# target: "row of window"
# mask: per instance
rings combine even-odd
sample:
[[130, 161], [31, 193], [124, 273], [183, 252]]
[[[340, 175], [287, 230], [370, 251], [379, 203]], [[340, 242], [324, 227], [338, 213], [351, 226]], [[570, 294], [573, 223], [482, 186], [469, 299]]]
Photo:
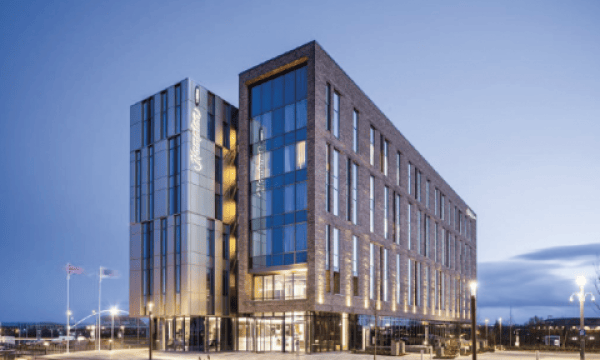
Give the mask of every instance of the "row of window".
[[306, 299], [306, 272], [296, 272], [294, 273], [258, 276], [254, 276], [253, 287], [253, 299], [256, 301], [271, 300], [283, 300]]

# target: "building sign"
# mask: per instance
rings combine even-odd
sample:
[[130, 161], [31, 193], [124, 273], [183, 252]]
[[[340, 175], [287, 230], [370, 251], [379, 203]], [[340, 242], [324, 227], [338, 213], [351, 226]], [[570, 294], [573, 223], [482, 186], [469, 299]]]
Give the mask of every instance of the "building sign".
[[200, 103], [200, 90], [199, 86], [196, 86], [195, 91], [195, 104], [197, 107]]
[[[200, 153], [200, 146], [201, 142], [200, 131], [200, 124], [201, 114], [199, 110], [195, 108], [192, 113], [192, 117], [191, 128], [192, 139], [190, 151], [190, 158], [192, 166], [195, 171], [199, 171], [202, 169]], [[197, 86], [196, 91], [196, 104], [200, 103], [199, 102], [199, 89]]]

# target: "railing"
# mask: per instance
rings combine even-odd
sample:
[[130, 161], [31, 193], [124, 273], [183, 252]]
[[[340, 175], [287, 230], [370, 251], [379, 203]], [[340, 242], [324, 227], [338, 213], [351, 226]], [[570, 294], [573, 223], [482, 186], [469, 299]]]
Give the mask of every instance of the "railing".
[[[21, 355], [36, 356], [47, 355], [65, 353], [67, 347], [66, 342], [60, 342], [58, 343], [49, 341], [42, 344], [17, 345], [12, 352], [13, 356], [23, 356]], [[126, 339], [113, 342], [109, 340], [102, 340], [100, 346], [102, 351], [103, 350], [136, 349], [137, 348], [148, 348], [148, 339], [134, 339], [130, 340]], [[85, 340], [87, 341], [71, 341], [69, 345], [70, 352], [89, 351], [97, 350], [97, 344], [94, 342]], [[14, 359], [14, 357], [2, 357], [4, 356], [0, 351], [0, 360]]]

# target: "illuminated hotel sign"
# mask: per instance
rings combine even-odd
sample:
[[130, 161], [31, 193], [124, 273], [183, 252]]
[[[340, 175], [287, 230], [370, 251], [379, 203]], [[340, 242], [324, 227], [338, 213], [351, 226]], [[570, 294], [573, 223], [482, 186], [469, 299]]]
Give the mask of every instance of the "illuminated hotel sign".
[[[202, 169], [200, 153], [200, 146], [201, 142], [200, 131], [200, 124], [201, 114], [199, 110], [195, 108], [192, 113], [191, 132], [192, 138], [190, 152], [190, 158], [192, 166], [195, 171], [199, 171]], [[200, 89], [196, 88], [196, 103], [200, 102], [199, 101], [199, 90]]]

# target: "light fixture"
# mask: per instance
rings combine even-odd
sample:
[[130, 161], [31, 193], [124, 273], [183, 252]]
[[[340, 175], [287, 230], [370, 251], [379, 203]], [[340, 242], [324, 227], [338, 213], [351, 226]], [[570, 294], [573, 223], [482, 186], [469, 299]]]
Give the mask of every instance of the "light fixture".
[[586, 283], [586, 278], [583, 276], [577, 276], [576, 281], [577, 285], [579, 285], [581, 287], [585, 285]]
[[477, 281], [471, 281], [470, 283], [470, 287], [472, 296], [476, 296], [478, 284], [477, 285]]

